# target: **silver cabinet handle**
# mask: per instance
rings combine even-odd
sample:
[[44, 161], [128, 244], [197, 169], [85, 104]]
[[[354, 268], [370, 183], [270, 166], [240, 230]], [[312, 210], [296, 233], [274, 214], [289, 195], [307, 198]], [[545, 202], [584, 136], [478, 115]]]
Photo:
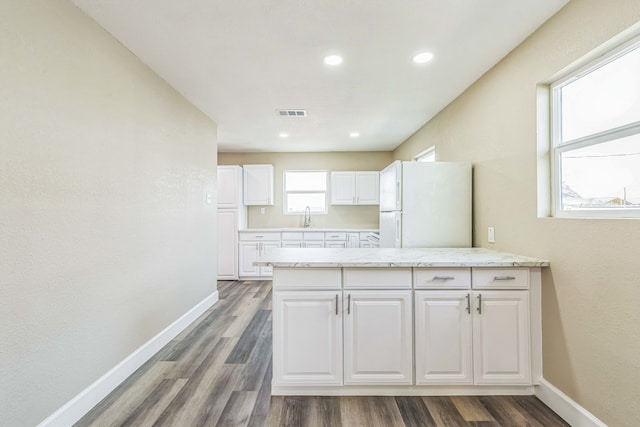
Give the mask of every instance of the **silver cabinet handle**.
[[256, 251], [259, 251], [259, 244], [257, 241], [255, 245], [256, 247]]
[[513, 276], [494, 276], [494, 281], [507, 281], [514, 280], [517, 278]]
[[254, 237], [259, 238], [264, 238], [264, 236], [262, 235], [257, 235]]
[[349, 293], [348, 298], [348, 307], [347, 314], [350, 314], [351, 297], [351, 296]]
[[456, 279], [452, 276], [435, 276], [434, 275], [433, 280], [453, 280]]
[[482, 314], [482, 303], [481, 294], [478, 294], [477, 299], [478, 299], [478, 303], [477, 310], [478, 314]]
[[468, 314], [471, 314], [470, 301], [470, 295], [469, 292], [466, 296], [466, 301], [467, 303], [466, 310]]
[[337, 293], [335, 298], [336, 300], [336, 315], [339, 315], [339, 310], [338, 306], [339, 302], [339, 297]]

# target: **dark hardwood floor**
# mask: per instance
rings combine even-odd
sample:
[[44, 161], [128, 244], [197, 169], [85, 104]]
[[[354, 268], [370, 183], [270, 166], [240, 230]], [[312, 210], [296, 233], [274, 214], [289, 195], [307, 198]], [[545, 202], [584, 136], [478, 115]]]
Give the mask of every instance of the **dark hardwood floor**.
[[248, 282], [218, 282], [219, 302], [173, 340], [79, 421], [76, 426], [319, 426], [447, 426], [568, 426], [565, 422], [534, 396], [376, 397], [270, 397], [271, 364], [271, 281]]

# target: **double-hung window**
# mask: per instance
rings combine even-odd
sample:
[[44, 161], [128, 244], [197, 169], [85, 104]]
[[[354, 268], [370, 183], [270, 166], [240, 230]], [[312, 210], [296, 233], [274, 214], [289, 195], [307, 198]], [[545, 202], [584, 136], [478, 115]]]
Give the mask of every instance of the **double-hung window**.
[[640, 217], [640, 40], [636, 39], [565, 78], [551, 84], [552, 138], [553, 198], [555, 216], [598, 216], [602, 217], [619, 216]]
[[319, 170], [289, 170], [284, 172], [284, 214], [304, 214], [307, 206], [311, 213], [316, 213], [327, 214], [327, 172]]

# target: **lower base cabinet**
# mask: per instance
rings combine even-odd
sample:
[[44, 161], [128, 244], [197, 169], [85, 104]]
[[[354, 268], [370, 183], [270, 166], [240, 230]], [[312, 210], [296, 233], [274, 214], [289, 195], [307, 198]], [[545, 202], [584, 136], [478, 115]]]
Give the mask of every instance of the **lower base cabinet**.
[[273, 373], [274, 385], [287, 386], [296, 385], [317, 386], [343, 385], [343, 377], [342, 316], [340, 312], [342, 304], [342, 291], [283, 291], [274, 293], [273, 328]]
[[531, 373], [529, 325], [529, 291], [415, 291], [415, 317], [416, 385], [531, 385]]
[[413, 351], [412, 338], [413, 334], [412, 321], [412, 291], [350, 291], [344, 290], [343, 300], [347, 306], [344, 318], [344, 385], [376, 385], [380, 384], [395, 385], [410, 385], [413, 381], [412, 369]]
[[473, 315], [474, 382], [478, 385], [526, 385], [531, 384], [530, 318], [529, 311], [529, 291], [478, 291], [472, 292], [472, 296], [476, 303], [476, 309]]
[[412, 291], [346, 291], [283, 291], [274, 293], [274, 329], [273, 354], [274, 384], [280, 386], [298, 385], [313, 386], [342, 385], [409, 385], [413, 383], [412, 366]]
[[[273, 299], [273, 384], [279, 392], [297, 392], [302, 386], [307, 394], [326, 387], [342, 386], [356, 392], [370, 386], [405, 387], [414, 392], [430, 386], [474, 387], [491, 386], [503, 391], [510, 387], [531, 386], [541, 374], [541, 356], [539, 326], [539, 270], [526, 275], [527, 282], [518, 279], [519, 270], [512, 273], [478, 271], [480, 276], [490, 273], [497, 284], [480, 285], [466, 289], [408, 289], [404, 272], [401, 268], [376, 270], [352, 268], [336, 269], [291, 268], [275, 270]], [[437, 271], [434, 277], [454, 281], [456, 274]], [[499, 286], [521, 286], [515, 289], [493, 289]], [[528, 277], [533, 277], [533, 286], [528, 286]]]
[[280, 242], [254, 242], [246, 241], [239, 243], [239, 277], [270, 277], [273, 273], [272, 267], [258, 267], [253, 265], [253, 262], [257, 260], [257, 258], [263, 254], [265, 249], [270, 248], [275, 248], [280, 247]]

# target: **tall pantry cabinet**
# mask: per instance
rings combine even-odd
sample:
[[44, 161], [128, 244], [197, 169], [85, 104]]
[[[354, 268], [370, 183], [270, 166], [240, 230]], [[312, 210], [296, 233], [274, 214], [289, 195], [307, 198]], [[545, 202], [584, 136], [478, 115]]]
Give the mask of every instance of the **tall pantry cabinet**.
[[218, 166], [217, 171], [217, 243], [217, 280], [238, 280], [238, 230], [246, 228], [247, 222], [247, 209], [243, 202], [243, 172], [241, 166]]

